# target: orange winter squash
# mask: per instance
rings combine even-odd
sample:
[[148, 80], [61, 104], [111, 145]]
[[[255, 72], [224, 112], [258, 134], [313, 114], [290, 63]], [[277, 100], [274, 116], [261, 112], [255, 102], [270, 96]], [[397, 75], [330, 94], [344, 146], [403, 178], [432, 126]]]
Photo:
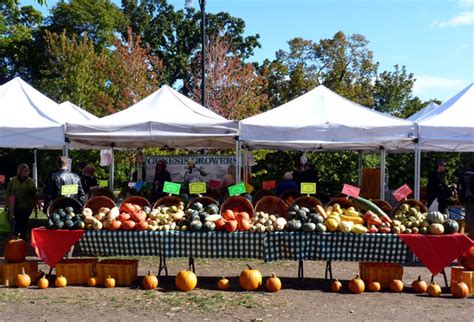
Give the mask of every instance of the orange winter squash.
[[157, 277], [151, 274], [151, 271], [148, 271], [148, 275], [144, 277], [142, 284], [142, 286], [145, 290], [149, 290], [157, 288], [158, 284], [158, 280]]
[[242, 219], [242, 220], [237, 222], [238, 230], [241, 231], [246, 231], [250, 229], [250, 221], [246, 219]]
[[25, 273], [25, 271], [23, 267], [22, 268], [22, 273], [18, 274], [17, 275], [15, 278], [15, 286], [16, 286], [20, 288], [28, 288], [31, 283], [31, 279], [29, 275]]
[[272, 273], [270, 278], [268, 278], [265, 285], [267, 290], [271, 292], [278, 292], [281, 288], [282, 287], [281, 280], [273, 273]]
[[95, 276], [91, 276], [87, 281], [88, 286], [93, 287], [97, 286], [97, 278]]
[[136, 223], [132, 220], [127, 220], [122, 223], [122, 228], [125, 230], [134, 230], [136, 225]]
[[379, 282], [375, 281], [373, 281], [368, 284], [368, 289], [372, 292], [379, 292], [381, 290], [381, 286]]
[[399, 293], [403, 291], [404, 286], [402, 281], [397, 279], [395, 279], [390, 282], [390, 289], [394, 292]]
[[247, 291], [253, 291], [257, 289], [261, 286], [262, 282], [262, 276], [260, 272], [260, 271], [253, 269], [247, 264], [248, 268], [242, 271], [239, 277], [239, 281], [241, 288]]
[[354, 293], [355, 294], [359, 294], [365, 291], [365, 284], [363, 280], [361, 279], [360, 278], [359, 274], [357, 274], [355, 278], [351, 280], [350, 281], [348, 287], [350, 292]]
[[149, 225], [147, 221], [141, 221], [137, 223], [135, 227], [136, 227], [136, 230], [141, 231], [143, 231], [147, 229]]
[[342, 285], [340, 281], [336, 279], [337, 280], [334, 280], [331, 284], [331, 291], [337, 293], [339, 293], [341, 291], [342, 287]]
[[4, 256], [6, 261], [12, 263], [16, 263], [23, 262], [25, 259], [27, 254], [28, 248], [27, 244], [24, 240], [19, 238], [19, 235], [14, 238], [9, 240], [6, 245], [4, 251]]
[[215, 226], [215, 230], [220, 231], [224, 230], [225, 228], [226, 220], [223, 218], [220, 219], [214, 222]]
[[236, 220], [230, 220], [225, 223], [225, 230], [228, 232], [233, 232], [237, 230], [238, 226], [238, 224]]
[[60, 276], [56, 278], [55, 282], [55, 286], [59, 288], [62, 288], [67, 286], [67, 281], [66, 277], [65, 277], [61, 275]]
[[118, 220], [122, 222], [126, 222], [124, 221], [130, 220], [131, 217], [130, 214], [129, 214], [125, 212], [121, 213], [117, 218], [117, 220]]
[[115, 231], [121, 228], [122, 224], [122, 222], [118, 220], [108, 222], [106, 229], [111, 231]]
[[456, 282], [452, 283], [451, 288], [451, 294], [456, 298], [464, 298], [468, 296], [469, 294], [469, 288], [466, 283], [462, 282]]
[[238, 212], [237, 214], [236, 212], [236, 216], [235, 214], [237, 220], [240, 221], [244, 219], [246, 220], [250, 220], [250, 215], [246, 212]]
[[233, 211], [229, 209], [227, 209], [222, 212], [222, 217], [226, 220], [230, 221], [231, 220], [236, 220], [235, 215]]
[[49, 282], [47, 278], [46, 278], [44, 274], [39, 280], [38, 279], [37, 285], [39, 289], [45, 289], [49, 287]]
[[217, 285], [218, 289], [223, 290], [228, 290], [230, 287], [230, 282], [227, 278], [223, 277], [218, 280]]
[[421, 279], [421, 275], [419, 275], [418, 279], [412, 282], [412, 290], [413, 292], [418, 294], [425, 293], [427, 290], [427, 286], [426, 282]]
[[187, 292], [192, 290], [196, 287], [197, 283], [197, 278], [195, 274], [191, 271], [185, 270], [179, 272], [175, 279], [175, 284], [178, 290]]
[[116, 283], [115, 279], [109, 275], [104, 281], [104, 284], [105, 288], [114, 288]]
[[458, 261], [465, 269], [470, 271], [474, 271], [474, 246], [472, 246], [469, 250], [464, 253], [458, 260]]

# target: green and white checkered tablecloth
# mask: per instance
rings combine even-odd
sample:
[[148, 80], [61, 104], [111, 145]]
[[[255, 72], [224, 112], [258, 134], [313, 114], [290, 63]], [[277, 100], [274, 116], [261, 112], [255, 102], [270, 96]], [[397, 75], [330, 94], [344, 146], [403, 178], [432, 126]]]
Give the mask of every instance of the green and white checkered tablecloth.
[[87, 230], [79, 241], [79, 247], [84, 255], [101, 256], [160, 256], [159, 232], [147, 231], [103, 231]]

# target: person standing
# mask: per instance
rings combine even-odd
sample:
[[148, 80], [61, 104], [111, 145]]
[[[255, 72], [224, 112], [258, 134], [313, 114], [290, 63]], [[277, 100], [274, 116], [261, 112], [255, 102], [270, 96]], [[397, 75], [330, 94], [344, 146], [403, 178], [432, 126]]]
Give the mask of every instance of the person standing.
[[276, 189], [277, 196], [282, 196], [282, 194], [288, 191], [293, 191], [298, 192], [300, 189], [295, 181], [294, 182], [293, 176], [291, 172], [286, 172], [283, 177], [283, 180], [278, 182]]
[[474, 239], [474, 162], [472, 162], [468, 170], [463, 173], [460, 177], [458, 186], [459, 188], [459, 196], [461, 201], [465, 208], [465, 219], [467, 224], [469, 228], [469, 235], [471, 239]]
[[89, 198], [91, 191], [98, 187], [98, 181], [95, 175], [96, 170], [93, 164], [89, 164], [83, 168], [81, 178], [81, 182], [85, 195], [86, 193], [86, 198]]
[[13, 211], [8, 211], [11, 215], [10, 219], [14, 219], [14, 231], [15, 235], [19, 235], [22, 239], [26, 240], [27, 235], [28, 223], [29, 218], [33, 210], [36, 206], [36, 187], [33, 179], [29, 177], [30, 170], [27, 164], [20, 164], [17, 169], [17, 176], [13, 177], [7, 187], [7, 199], [9, 202], [9, 207], [13, 207]]
[[155, 169], [155, 173], [153, 181], [153, 193], [155, 200], [159, 198], [163, 195], [164, 182], [166, 181], [171, 182], [171, 177], [170, 173], [166, 170], [167, 165], [165, 160], [164, 159], [160, 159], [157, 163]]
[[438, 160], [434, 171], [430, 173], [428, 180], [427, 188], [428, 192], [428, 207], [430, 207], [437, 198], [438, 206], [438, 211], [442, 213], [446, 212], [448, 204], [448, 198], [449, 190], [446, 181], [445, 174], [447, 167], [447, 162], [444, 160]]
[[189, 183], [194, 182], [202, 182], [204, 181], [202, 177], [207, 175], [204, 171], [196, 167], [194, 160], [190, 159], [187, 162], [187, 167], [186, 171], [184, 175], [184, 186], [187, 187]]
[[56, 163], [58, 170], [51, 173], [48, 178], [44, 190], [44, 201], [43, 212], [47, 213], [47, 210], [51, 202], [62, 195], [61, 192], [62, 187], [66, 185], [77, 185], [77, 193], [70, 195], [64, 195], [67, 197], [71, 197], [77, 199], [83, 206], [85, 202], [85, 194], [81, 182], [81, 178], [76, 174], [68, 170], [68, 159], [64, 156], [58, 156]]

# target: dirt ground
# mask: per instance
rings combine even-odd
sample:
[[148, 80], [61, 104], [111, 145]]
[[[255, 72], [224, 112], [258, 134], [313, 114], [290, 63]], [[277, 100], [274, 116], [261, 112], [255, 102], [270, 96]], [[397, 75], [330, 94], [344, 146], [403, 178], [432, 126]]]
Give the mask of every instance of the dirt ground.
[[[328, 283], [324, 279], [325, 262], [304, 262], [305, 276], [303, 281], [297, 278], [297, 262], [285, 261], [270, 263], [254, 260], [196, 259], [195, 264], [198, 277], [198, 286], [196, 290], [186, 293], [176, 291], [174, 284], [174, 277], [178, 271], [187, 268], [187, 259], [168, 259], [169, 277], [160, 277], [158, 290], [144, 291], [138, 287], [139, 281], [131, 287], [118, 287], [114, 289], [94, 288], [74, 286], [61, 289], [55, 288], [40, 290], [35, 286], [28, 289], [0, 288], [0, 320], [143, 320], [241, 320], [246, 321], [293, 320], [390, 320], [399, 321], [412, 319], [435, 320], [474, 321], [474, 297], [463, 299], [453, 299], [446, 287], [441, 298], [431, 298], [426, 295], [414, 295], [408, 286], [420, 273], [426, 282], [430, 279], [429, 271], [423, 267], [405, 267], [403, 279], [406, 288], [400, 295], [388, 292], [366, 293], [359, 295], [348, 294], [346, 290], [341, 295], [327, 292]], [[269, 293], [264, 291], [250, 292], [243, 292], [239, 290], [237, 277], [247, 262], [261, 271], [265, 280], [273, 271], [282, 279], [283, 289], [277, 293]], [[358, 270], [358, 263], [348, 262], [333, 262], [334, 277], [341, 279], [345, 290], [348, 281]], [[139, 275], [143, 277], [149, 269], [156, 274], [159, 262], [158, 258], [140, 258]], [[231, 280], [232, 287], [231, 291], [219, 291], [216, 287], [217, 280], [223, 274]], [[44, 264], [39, 267], [47, 273], [48, 269]], [[442, 277], [438, 276], [435, 281], [444, 283]]]

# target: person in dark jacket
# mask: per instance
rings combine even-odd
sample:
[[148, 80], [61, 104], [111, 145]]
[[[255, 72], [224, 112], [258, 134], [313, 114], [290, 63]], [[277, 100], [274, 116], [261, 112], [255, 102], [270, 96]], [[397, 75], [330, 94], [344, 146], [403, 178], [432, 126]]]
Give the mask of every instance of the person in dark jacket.
[[98, 181], [95, 175], [96, 170], [93, 164], [89, 164], [83, 168], [81, 178], [81, 182], [84, 192], [85, 193], [87, 198], [89, 198], [92, 191], [93, 190], [98, 187]]
[[166, 170], [167, 165], [165, 160], [162, 159], [157, 162], [155, 170], [155, 175], [153, 181], [153, 194], [155, 198], [156, 199], [157, 199], [163, 196], [163, 192], [164, 184], [165, 181], [171, 182], [171, 177], [169, 171]]
[[444, 160], [438, 160], [434, 171], [430, 173], [428, 180], [427, 188], [428, 192], [428, 207], [432, 204], [435, 199], [437, 199], [439, 205], [438, 207], [438, 211], [444, 213], [446, 212], [448, 204], [448, 200], [449, 190], [446, 181], [445, 174], [447, 167], [447, 162]]
[[280, 196], [285, 192], [288, 191], [299, 191], [299, 188], [295, 181], [293, 180], [293, 176], [290, 172], [286, 172], [283, 177], [283, 180], [278, 182], [276, 189], [277, 195]]
[[84, 205], [85, 201], [85, 194], [81, 182], [81, 178], [76, 174], [68, 170], [68, 159], [64, 156], [59, 156], [56, 163], [58, 170], [54, 172], [52, 172], [47, 180], [44, 190], [44, 203], [43, 212], [46, 213], [49, 206], [52, 201], [58, 197], [62, 196], [61, 192], [62, 186], [69, 185], [77, 185], [77, 193], [70, 195], [65, 195], [66, 197], [70, 197], [74, 198]]

